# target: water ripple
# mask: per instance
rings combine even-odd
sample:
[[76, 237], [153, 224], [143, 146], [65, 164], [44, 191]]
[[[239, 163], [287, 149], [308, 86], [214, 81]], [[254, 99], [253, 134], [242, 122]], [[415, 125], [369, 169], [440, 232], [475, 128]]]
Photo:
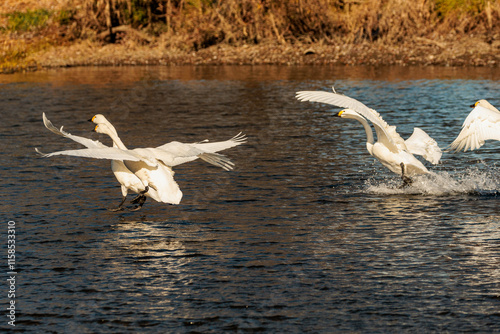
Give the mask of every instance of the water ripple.
[[[223, 332], [370, 332], [499, 332], [500, 242], [498, 200], [498, 143], [489, 142], [478, 151], [458, 154], [444, 153], [441, 165], [429, 166], [432, 174], [415, 178], [412, 187], [400, 189], [401, 179], [386, 170], [366, 152], [364, 131], [356, 122], [332, 117], [337, 108], [294, 100], [294, 91], [335, 88], [377, 109], [406, 138], [419, 125], [444, 147], [451, 142], [475, 98], [487, 97], [497, 104], [497, 70], [324, 67], [206, 67], [72, 69], [11, 76], [0, 87], [0, 106], [12, 116], [2, 118], [0, 137], [0, 176], [3, 186], [0, 197], [7, 220], [16, 220], [19, 290], [18, 331], [87, 333], [170, 332], [216, 333]], [[107, 162], [73, 158], [43, 159], [34, 154], [34, 146], [48, 152], [79, 147], [43, 129], [41, 112], [70, 132], [109, 143], [109, 139], [93, 133], [87, 119], [98, 112], [111, 118], [123, 140], [131, 146], [155, 146], [171, 140], [192, 142], [208, 138], [220, 141], [244, 130], [250, 143], [227, 152], [237, 165], [231, 174], [197, 161], [176, 168], [176, 178], [185, 196], [178, 207], [147, 201], [141, 212], [114, 212], [105, 209], [119, 203], [122, 195]]]

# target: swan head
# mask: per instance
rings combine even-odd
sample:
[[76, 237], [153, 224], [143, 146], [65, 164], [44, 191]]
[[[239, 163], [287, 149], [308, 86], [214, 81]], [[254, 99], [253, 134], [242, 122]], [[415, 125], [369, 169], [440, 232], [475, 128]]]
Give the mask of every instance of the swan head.
[[357, 112], [351, 109], [344, 109], [337, 113], [335, 116], [343, 118], [353, 118], [358, 119], [360, 116]]
[[112, 124], [101, 114], [96, 114], [90, 119], [88, 120], [96, 124], [95, 128], [94, 129], [95, 132], [110, 135], [112, 134], [117, 135], [116, 130]]
[[97, 124], [94, 129], [95, 132], [105, 134], [113, 134], [117, 131], [114, 131], [114, 128], [110, 127], [106, 124]]
[[486, 108], [490, 110], [497, 111], [497, 109], [486, 100], [484, 99], [480, 99], [482, 100], [479, 100], [475, 103], [470, 106], [470, 107], [474, 108], [478, 106], [480, 106]]
[[96, 124], [110, 124], [110, 122], [101, 114], [96, 114], [90, 119], [88, 120]]

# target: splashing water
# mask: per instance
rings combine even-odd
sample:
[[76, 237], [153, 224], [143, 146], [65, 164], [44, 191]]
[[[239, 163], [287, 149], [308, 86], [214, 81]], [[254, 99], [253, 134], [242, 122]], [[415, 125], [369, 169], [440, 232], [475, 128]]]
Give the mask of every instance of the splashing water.
[[495, 167], [490, 167], [486, 170], [480, 170], [475, 167], [461, 171], [449, 172], [444, 171], [435, 173], [431, 172], [430, 174], [413, 177], [413, 182], [410, 187], [400, 188], [402, 182], [400, 178], [388, 180], [378, 181], [371, 179], [367, 180], [365, 184], [366, 186], [365, 191], [370, 193], [390, 195], [393, 194], [412, 194], [435, 195], [439, 196], [448, 195], [464, 194], [479, 195], [500, 195], [500, 182], [498, 176], [500, 171]]

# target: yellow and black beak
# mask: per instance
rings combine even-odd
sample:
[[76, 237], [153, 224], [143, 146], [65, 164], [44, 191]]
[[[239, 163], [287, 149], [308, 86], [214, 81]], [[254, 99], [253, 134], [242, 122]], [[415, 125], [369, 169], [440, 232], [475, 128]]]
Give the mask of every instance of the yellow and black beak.
[[471, 105], [470, 106], [470, 107], [475, 108], [479, 102], [479, 101], [475, 103]]
[[340, 117], [341, 117], [342, 113], [343, 114], [345, 110], [342, 110], [335, 115], [335, 116]]
[[96, 125], [93, 131], [96, 132], [97, 132], [98, 125]]
[[92, 118], [87, 121], [92, 122], [93, 122], [95, 118], [95, 116], [92, 117]]

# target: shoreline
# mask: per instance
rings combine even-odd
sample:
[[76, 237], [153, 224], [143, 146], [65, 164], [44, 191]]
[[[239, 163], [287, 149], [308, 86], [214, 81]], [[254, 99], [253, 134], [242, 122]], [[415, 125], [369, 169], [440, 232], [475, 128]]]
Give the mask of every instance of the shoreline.
[[63, 46], [55, 46], [33, 53], [26, 58], [24, 63], [2, 68], [2, 75], [22, 71], [32, 71], [47, 68], [58, 68], [82, 66], [162, 65], [167, 66], [191, 65], [322, 65], [419, 66], [472, 67], [500, 67], [500, 41], [489, 44], [478, 38], [467, 37], [459, 41], [436, 41], [418, 38], [396, 45], [390, 45], [379, 42], [339, 45], [328, 45], [321, 43], [299, 43], [291, 44], [265, 43], [254, 45], [233, 46], [226, 44], [220, 44], [195, 51], [191, 51], [162, 47], [160, 43], [141, 45], [134, 43], [106, 44], [86, 40]]

